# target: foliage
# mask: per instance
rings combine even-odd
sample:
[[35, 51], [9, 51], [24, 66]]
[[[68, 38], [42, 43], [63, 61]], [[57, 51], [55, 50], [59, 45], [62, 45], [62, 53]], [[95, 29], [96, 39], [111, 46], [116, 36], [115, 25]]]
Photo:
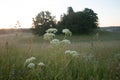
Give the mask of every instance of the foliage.
[[67, 13], [69, 14], [73, 14], [74, 12], [73, 8], [72, 7], [68, 7], [68, 9]]
[[58, 24], [58, 27], [60, 30], [66, 28], [70, 29], [73, 33], [73, 34], [77, 34], [86, 33], [84, 34], [88, 33], [91, 33], [96, 29], [98, 28], [98, 18], [96, 13], [91, 9], [86, 8], [82, 11], [76, 12], [73, 11], [72, 7], [69, 7], [68, 10], [68, 14], [64, 14], [61, 18], [61, 20]]
[[32, 29], [33, 33], [34, 33], [38, 35], [43, 35], [47, 29], [52, 28], [50, 27], [54, 28], [57, 28], [58, 30], [57, 34], [58, 32], [58, 34], [62, 33], [62, 29], [65, 29], [66, 28], [72, 31], [74, 35], [75, 34], [86, 34], [94, 32], [98, 27], [98, 19], [97, 15], [92, 9], [86, 8], [82, 11], [76, 12], [75, 13], [72, 7], [68, 7], [67, 14], [65, 14], [61, 16], [61, 20], [57, 23], [56, 22], [55, 17], [50, 15], [52, 14], [48, 11], [43, 11], [39, 13], [38, 14], [35, 18], [35, 20], [33, 17], [33, 25]]
[[43, 35], [47, 29], [49, 29], [51, 27], [55, 27], [56, 23], [55, 21], [55, 17], [50, 15], [52, 14], [48, 11], [43, 11], [39, 13], [38, 14], [35, 18], [35, 20], [33, 17], [33, 25], [32, 29], [33, 33], [37, 34], [38, 35]]

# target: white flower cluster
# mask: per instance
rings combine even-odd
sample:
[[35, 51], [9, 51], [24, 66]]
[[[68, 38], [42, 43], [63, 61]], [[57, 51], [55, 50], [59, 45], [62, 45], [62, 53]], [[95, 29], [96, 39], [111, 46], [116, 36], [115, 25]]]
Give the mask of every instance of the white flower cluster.
[[57, 31], [57, 29], [53, 28], [49, 28], [51, 29], [46, 30], [46, 32], [43, 37], [44, 37], [45, 40], [52, 40], [55, 36], [54, 32], [55, 34]]
[[29, 57], [31, 58], [26, 59], [25, 63], [29, 63], [35, 60], [37, 58], [33, 57]]
[[80, 54], [76, 51], [72, 50], [67, 50], [66, 49], [65, 54], [69, 54], [73, 56], [78, 56]]
[[[25, 65], [27, 65], [28, 68], [34, 68], [35, 66], [35, 65], [32, 61], [36, 60], [36, 58], [35, 57], [31, 57], [27, 59], [26, 58]], [[42, 66], [46, 65], [42, 62], [41, 62], [36, 65], [40, 66]]]
[[51, 33], [45, 33], [44, 35], [44, 39], [47, 40], [52, 40], [55, 36], [55, 34]]
[[67, 36], [71, 36], [72, 34], [72, 32], [68, 29], [63, 29], [62, 32]]
[[61, 42], [57, 39], [52, 39], [54, 40], [50, 41], [50, 44], [57, 45], [61, 44], [59, 43]]
[[29, 68], [34, 68], [35, 66], [35, 64], [34, 63], [30, 63], [26, 66]]
[[61, 44], [71, 44], [70, 40], [65, 39], [61, 41]]
[[53, 28], [51, 28], [45, 31], [48, 33], [56, 33], [57, 31], [57, 29]]
[[67, 44], [71, 44], [70, 40], [65, 39], [61, 41], [60, 41], [57, 39], [52, 39], [54, 40], [50, 41], [50, 44], [55, 45], [59, 45], [63, 44], [63, 45]]
[[38, 66], [44, 66], [46, 65], [42, 62], [38, 63]]

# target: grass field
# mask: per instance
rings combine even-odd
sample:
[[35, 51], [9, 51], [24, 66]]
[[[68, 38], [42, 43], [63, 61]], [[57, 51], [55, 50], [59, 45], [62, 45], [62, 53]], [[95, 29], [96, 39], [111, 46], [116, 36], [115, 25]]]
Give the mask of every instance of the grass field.
[[[0, 35], [0, 80], [120, 80], [120, 32], [113, 32], [99, 31], [99, 36], [91, 35], [71, 35], [73, 36], [66, 38], [71, 41], [71, 44], [67, 45], [53, 46], [48, 42], [50, 41], [45, 41], [42, 36], [36, 36], [31, 33], [22, 33], [20, 32], [11, 34]], [[76, 55], [74, 56], [69, 54], [65, 54], [66, 49], [67, 50], [75, 50], [80, 55]], [[59, 39], [62, 40], [63, 38], [62, 34], [61, 35], [55, 37]], [[28, 60], [30, 60], [32, 56], [33, 60], [26, 62], [26, 58]], [[34, 64], [36, 65], [32, 65], [28, 66], [29, 62]]]

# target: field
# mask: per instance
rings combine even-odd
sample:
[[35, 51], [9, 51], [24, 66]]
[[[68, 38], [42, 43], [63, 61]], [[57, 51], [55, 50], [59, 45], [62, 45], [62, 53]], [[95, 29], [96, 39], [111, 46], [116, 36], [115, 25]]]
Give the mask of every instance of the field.
[[[43, 39], [43, 36], [36, 36], [29, 32], [22, 32], [16, 31], [18, 32], [7, 34], [1, 34], [0, 37], [0, 80], [120, 80], [120, 32], [99, 31], [99, 35], [73, 35], [69, 37], [67, 37], [71, 42], [71, 44], [65, 45], [52, 45], [47, 41]], [[78, 53], [77, 54], [77, 55], [66, 54], [65, 52], [66, 50], [70, 50]], [[60, 40], [61, 40], [65, 37], [63, 35], [55, 36]], [[32, 63], [31, 65], [28, 63]]]

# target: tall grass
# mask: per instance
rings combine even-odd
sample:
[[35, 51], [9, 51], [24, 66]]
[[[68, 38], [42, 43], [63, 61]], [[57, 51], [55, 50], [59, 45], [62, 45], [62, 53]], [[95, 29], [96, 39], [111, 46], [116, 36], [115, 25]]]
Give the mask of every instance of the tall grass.
[[[21, 35], [5, 37], [0, 38], [0, 80], [120, 80], [120, 42], [118, 36], [112, 37], [112, 40], [105, 40], [107, 39], [111, 39], [111, 37], [109, 34], [105, 34], [101, 36], [100, 41], [98, 40], [93, 40], [93, 36], [73, 36], [69, 38], [72, 42], [73, 43], [69, 45], [59, 46], [54, 47], [47, 42], [48, 41], [43, 41], [42, 37], [32, 36], [34, 35], [28, 34], [24, 34], [22, 33]], [[37, 60], [31, 61], [35, 64], [35, 68], [31, 68], [27, 67], [27, 64], [25, 64], [26, 59], [31, 58], [29, 57], [35, 57], [36, 59]], [[78, 51], [80, 55], [76, 56], [68, 55], [65, 54], [65, 51], [69, 49]], [[42, 62], [46, 65], [42, 66], [40, 66], [36, 65], [40, 62]], [[91, 40], [93, 41], [93, 45], [92, 46]], [[61, 37], [57, 36], [57, 37], [61, 39]]]

